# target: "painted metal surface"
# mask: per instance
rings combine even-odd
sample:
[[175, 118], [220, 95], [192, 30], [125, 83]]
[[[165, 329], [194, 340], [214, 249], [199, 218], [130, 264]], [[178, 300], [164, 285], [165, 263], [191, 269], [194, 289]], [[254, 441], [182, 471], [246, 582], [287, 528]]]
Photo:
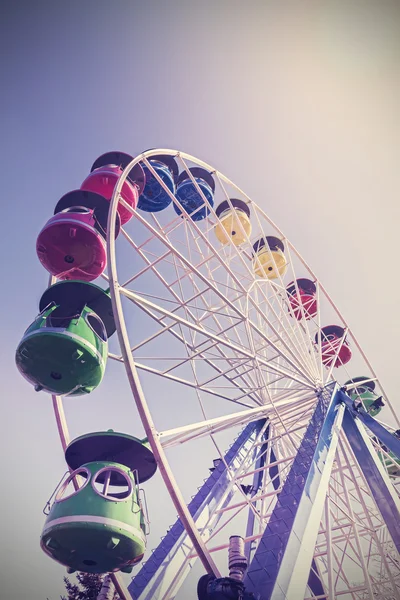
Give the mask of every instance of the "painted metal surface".
[[[371, 381], [368, 376], [356, 376], [344, 383], [344, 388], [351, 399], [358, 404], [361, 402], [361, 406], [373, 417], [377, 416], [381, 412], [383, 405], [378, 405], [374, 402], [380, 397], [375, 391], [375, 382]], [[341, 391], [343, 392], [343, 387]]]
[[[144, 189], [139, 198], [138, 205], [138, 209], [147, 212], [158, 212], [167, 208], [172, 201], [171, 197], [163, 188], [152, 174], [149, 168], [145, 165], [142, 166], [146, 177], [146, 184]], [[167, 165], [159, 161], [152, 159], [150, 162], [151, 167], [155, 170], [157, 174], [173, 195], [175, 192], [175, 185], [173, 175]]]
[[367, 480], [369, 487], [377, 505], [385, 521], [396, 548], [400, 553], [400, 500], [367, 434], [364, 429], [363, 425], [347, 410], [343, 420], [343, 427], [358, 462]]
[[249, 568], [245, 582], [246, 590], [254, 593], [259, 600], [298, 599], [303, 597], [312, 564], [314, 549], [338, 438], [344, 407], [338, 403], [338, 397], [333, 387], [329, 386], [322, 392], [295, 459], [259, 545]]
[[368, 428], [371, 432], [377, 436], [389, 450], [395, 454], [400, 459], [400, 439], [395, 436], [379, 423], [362, 408], [357, 411], [353, 410], [353, 402], [351, 398], [341, 390], [338, 393], [340, 398], [346, 405], [352, 414], [357, 416]]
[[[176, 196], [180, 204], [190, 217], [190, 218], [196, 221], [204, 220], [210, 212], [204, 201], [202, 196], [198, 192], [196, 188], [189, 179], [186, 179], [177, 185]], [[212, 207], [213, 205], [213, 193], [211, 188], [206, 182], [199, 178], [196, 178], [196, 182], [202, 193]], [[178, 215], [182, 215], [182, 209], [176, 204], [173, 205], [175, 211]]]
[[325, 591], [324, 587], [322, 583], [322, 578], [317, 564], [314, 558], [313, 559], [309, 576], [307, 584], [311, 591], [313, 595], [317, 597], [325, 595]]
[[70, 279], [76, 279], [90, 282], [101, 275], [106, 265], [106, 243], [100, 232], [96, 230], [96, 221], [93, 210], [81, 208], [75, 208], [65, 212], [59, 213], [50, 218], [39, 234], [36, 244], [36, 249], [39, 260], [47, 271], [61, 280]]
[[[153, 600], [164, 598], [168, 590], [168, 598], [173, 598], [190, 568], [190, 563], [185, 559], [188, 553], [187, 546], [190, 541], [179, 518], [170, 529], [133, 580], [129, 587], [129, 591], [134, 599]], [[230, 467], [241, 461], [243, 456], [255, 441], [265, 423], [264, 418], [246, 426], [218, 465], [188, 505], [189, 511], [199, 528], [206, 526], [209, 531], [216, 526], [221, 515], [215, 513], [216, 509], [220, 509], [228, 504], [233, 492], [226, 492], [230, 481], [229, 474], [224, 462]]]
[[219, 575], [218, 568], [206, 548], [174, 477], [156, 430], [154, 422], [141, 385], [132, 352], [132, 346], [130, 342], [122, 307], [121, 288], [118, 282], [118, 277], [116, 260], [115, 237], [116, 231], [115, 227], [118, 202], [123, 184], [126, 180], [128, 174], [139, 160], [135, 158], [126, 168], [115, 186], [110, 205], [107, 226], [108, 233], [107, 256], [109, 267], [109, 277], [113, 319], [116, 326], [121, 353], [121, 358], [124, 363], [132, 394], [148, 440], [157, 462], [159, 470], [173, 502], [206, 571], [215, 575]]
[[[58, 396], [52, 395], [52, 402], [59, 435], [62, 448], [64, 453], [69, 443], [70, 438], [63, 406], [62, 398]], [[115, 587], [116, 590], [119, 595], [121, 600], [132, 600], [131, 596], [123, 580], [121, 573], [117, 572], [118, 573], [111, 573], [110, 578]], [[78, 483], [76, 479], [74, 479], [73, 483], [75, 490], [79, 489]], [[50, 286], [54, 279], [50, 277]]]
[[[142, 559], [146, 546], [145, 523], [138, 497], [138, 491], [133, 472], [126, 466], [118, 463], [98, 461], [84, 464], [88, 482], [72, 494], [64, 496], [65, 489], [58, 492], [47, 517], [41, 537], [41, 547], [46, 554], [58, 562], [68, 567], [69, 572], [78, 571], [97, 573], [113, 572], [121, 569], [124, 572], [131, 572], [134, 564]], [[122, 486], [122, 492], [110, 491], [109, 486]]]
[[[251, 497], [256, 495], [262, 487], [264, 475], [264, 471], [261, 469], [266, 465], [268, 445], [269, 428], [268, 426], [264, 434], [265, 443], [260, 448], [257, 459], [253, 468], [257, 471], [253, 476], [253, 481], [251, 491]], [[253, 511], [249, 511], [246, 529], [246, 538], [250, 538], [254, 534], [255, 516]], [[250, 541], [245, 544], [245, 551], [248, 562], [250, 562], [253, 548], [253, 542]]]
[[108, 345], [105, 332], [101, 338], [93, 328], [90, 319], [104, 329], [102, 321], [91, 309], [86, 306], [77, 314], [69, 316], [59, 316], [59, 306], [54, 305], [38, 315], [33, 323], [28, 327], [16, 351], [16, 363], [19, 371], [38, 391], [42, 390], [54, 394], [74, 396], [90, 393], [101, 383], [104, 374], [108, 350]]
[[258, 278], [276, 279], [285, 275], [287, 268], [287, 262], [284, 253], [278, 248], [272, 251], [267, 246], [263, 246], [254, 254], [253, 268], [256, 275]]
[[245, 203], [239, 200], [232, 199], [230, 202], [232, 206], [230, 206], [227, 200], [221, 203], [216, 209], [216, 213], [220, 220], [215, 227], [215, 234], [220, 243], [224, 245], [231, 241], [234, 245], [239, 246], [247, 241], [251, 237], [252, 226], [250, 218], [250, 212]]
[[[105, 165], [96, 169], [89, 174], [81, 185], [81, 190], [92, 192], [99, 194], [108, 200], [111, 200], [115, 186], [122, 172], [121, 167], [116, 165]], [[127, 180], [122, 187], [121, 194], [122, 199], [132, 208], [136, 208], [139, 196], [138, 187], [133, 183]], [[126, 224], [132, 217], [132, 213], [126, 208], [119, 204], [118, 211], [122, 225]]]
[[[273, 463], [277, 461], [276, 457], [271, 444], [267, 444], [270, 436], [269, 428], [267, 428], [264, 434], [265, 443], [261, 446], [258, 458], [255, 464], [255, 470], [260, 470], [254, 474], [251, 496], [255, 496], [262, 488], [264, 478], [266, 474], [261, 470], [266, 463], [268, 452], [268, 446], [271, 445], [269, 463]], [[308, 585], [314, 595], [319, 596], [324, 594], [324, 589], [321, 581], [322, 581], [316, 561], [313, 559], [308, 580]], [[246, 532], [246, 538], [252, 537], [255, 533], [255, 516], [253, 511], [249, 511]], [[280, 483], [278, 467], [275, 466], [268, 469], [269, 475], [275, 490], [279, 488]], [[256, 546], [255, 541], [245, 543], [246, 554], [248, 563], [250, 563]]]

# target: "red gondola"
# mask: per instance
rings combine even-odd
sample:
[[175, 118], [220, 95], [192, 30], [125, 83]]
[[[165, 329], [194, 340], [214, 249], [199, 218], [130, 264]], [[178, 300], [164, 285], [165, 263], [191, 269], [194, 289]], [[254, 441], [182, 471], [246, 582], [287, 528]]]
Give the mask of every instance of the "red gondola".
[[[333, 362], [335, 367], [339, 367], [349, 362], [352, 356], [352, 353], [347, 340], [345, 337], [345, 330], [341, 326], [331, 325], [321, 328], [321, 341], [322, 362], [326, 367], [331, 367]], [[315, 337], [315, 342], [318, 346], [320, 342], [319, 332], [317, 333]]]
[[289, 310], [290, 314], [294, 316], [297, 320], [301, 320], [303, 317], [308, 320], [316, 316], [317, 312], [316, 287], [312, 281], [304, 278], [296, 279], [297, 289], [294, 281], [286, 287], [289, 303], [293, 311]]

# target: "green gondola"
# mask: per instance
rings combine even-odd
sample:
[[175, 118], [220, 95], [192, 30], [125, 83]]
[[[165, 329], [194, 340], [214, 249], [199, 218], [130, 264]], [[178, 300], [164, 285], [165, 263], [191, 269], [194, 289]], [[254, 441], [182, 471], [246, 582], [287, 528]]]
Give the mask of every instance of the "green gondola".
[[[153, 454], [144, 442], [134, 437], [111, 431], [92, 433], [76, 438], [68, 447], [65, 454], [67, 463], [73, 471], [64, 483], [56, 490], [54, 502], [49, 511], [41, 537], [41, 547], [49, 556], [67, 567], [68, 572], [81, 571], [92, 573], [102, 573], [120, 571], [131, 573], [134, 564], [142, 560], [146, 547], [146, 518], [140, 498], [138, 485], [153, 476], [157, 467]], [[74, 476], [80, 480], [81, 485], [78, 490], [70, 489], [70, 494], [66, 495]]]
[[[377, 449], [378, 455], [381, 461], [384, 465], [389, 475], [394, 478], [400, 477], [400, 457], [398, 457], [385, 446], [375, 435], [372, 439], [378, 447]], [[392, 434], [400, 440], [400, 430], [398, 430]], [[379, 447], [382, 448], [382, 451], [379, 450]]]
[[55, 284], [47, 289], [42, 296], [39, 306], [40, 313], [33, 323], [27, 329], [17, 349], [16, 356], [17, 367], [22, 374], [38, 391], [43, 390], [54, 394], [76, 396], [89, 393], [99, 385], [104, 375], [108, 351], [108, 338], [115, 330], [110, 294], [94, 284], [80, 281], [63, 281]]
[[347, 393], [354, 402], [361, 402], [365, 410], [373, 417], [374, 417], [380, 413], [384, 404], [381, 397], [375, 391], [375, 381], [370, 381], [370, 377], [360, 376], [347, 381], [344, 385], [345, 387], [352, 386]]
[[393, 453], [389, 451], [389, 457], [383, 455], [379, 453], [381, 461], [385, 464], [388, 474], [393, 477], [400, 477], [400, 459]]

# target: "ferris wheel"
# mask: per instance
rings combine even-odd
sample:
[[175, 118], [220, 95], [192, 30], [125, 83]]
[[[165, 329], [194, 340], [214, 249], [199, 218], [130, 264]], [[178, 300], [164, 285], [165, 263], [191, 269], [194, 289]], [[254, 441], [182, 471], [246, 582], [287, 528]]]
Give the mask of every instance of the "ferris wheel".
[[[223, 598], [295, 599], [392, 599], [400, 597], [400, 422], [378, 379], [347, 323], [310, 267], [265, 212], [227, 177], [201, 160], [177, 150], [161, 149], [147, 151], [134, 158], [118, 151], [99, 156], [79, 190], [67, 193], [56, 205], [55, 212], [38, 236], [37, 255], [52, 278], [40, 301], [38, 317], [26, 331], [17, 349], [17, 367], [36, 390], [51, 393], [61, 439], [70, 473], [60, 483], [49, 503], [41, 544], [47, 554], [72, 571], [110, 572], [121, 597], [151, 600], [179, 598], [180, 588], [197, 561], [204, 569], [197, 593], [200, 600]], [[91, 432], [70, 442], [61, 397], [89, 394], [101, 383], [108, 360], [124, 367], [147, 438], [134, 437], [135, 432]], [[179, 517], [152, 552], [146, 551], [148, 517], [141, 485], [156, 473], [157, 466]], [[192, 452], [206, 479], [191, 501], [172, 471], [170, 453], [188, 464]], [[221, 574], [232, 536], [240, 536], [240, 573], [224, 579]], [[128, 592], [117, 576], [118, 571], [133, 573]], [[146, 389], [158, 389], [158, 402], [148, 398]], [[161, 407], [167, 397], [169, 411]]]

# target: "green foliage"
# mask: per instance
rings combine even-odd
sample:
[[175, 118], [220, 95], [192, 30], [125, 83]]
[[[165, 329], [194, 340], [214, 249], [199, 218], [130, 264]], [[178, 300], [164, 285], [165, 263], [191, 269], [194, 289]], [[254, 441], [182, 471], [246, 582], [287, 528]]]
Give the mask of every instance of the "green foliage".
[[[68, 596], [63, 596], [61, 600], [96, 600], [100, 592], [103, 583], [104, 575], [87, 573], [77, 573], [77, 583], [72, 583], [66, 576], [64, 579], [67, 595]], [[119, 600], [118, 594], [114, 591], [113, 600]]]

